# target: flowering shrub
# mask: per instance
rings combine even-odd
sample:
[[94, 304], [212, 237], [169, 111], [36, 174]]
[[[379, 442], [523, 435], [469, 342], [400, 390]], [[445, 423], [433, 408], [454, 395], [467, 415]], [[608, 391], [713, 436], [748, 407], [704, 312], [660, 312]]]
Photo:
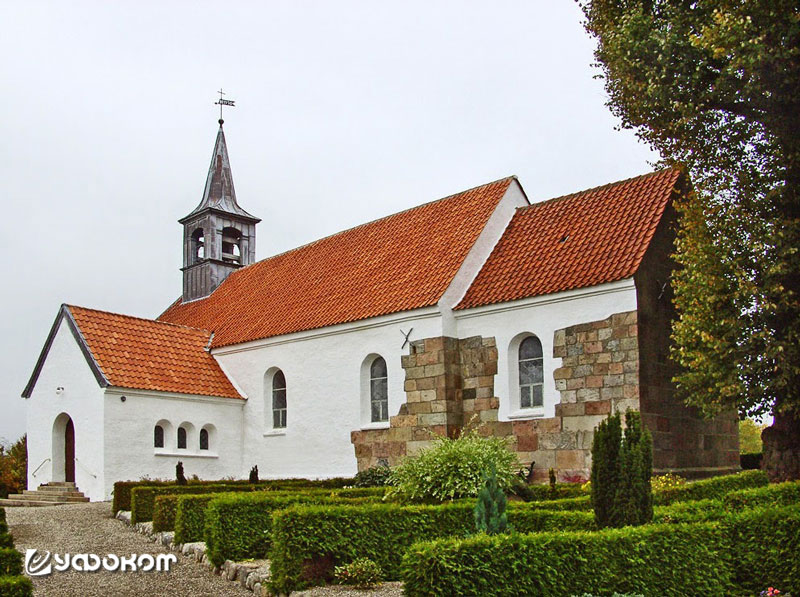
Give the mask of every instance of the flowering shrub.
[[370, 589], [381, 583], [382, 577], [382, 572], [378, 564], [368, 558], [359, 558], [350, 563], [336, 568], [334, 574], [336, 579], [340, 584], [353, 585], [360, 589]]
[[677, 488], [685, 484], [686, 480], [678, 475], [667, 473], [666, 474], [655, 476], [651, 479], [651, 486], [653, 491], [655, 492]]
[[516, 454], [509, 450], [507, 438], [495, 437], [481, 437], [474, 429], [455, 439], [444, 437], [437, 438], [432, 446], [421, 451], [417, 456], [408, 458], [399, 465], [391, 469], [388, 496], [398, 496], [411, 500], [440, 502], [463, 497], [476, 497], [484, 485], [484, 476], [493, 466], [501, 491], [510, 488], [520, 467]]
[[781, 591], [773, 587], [769, 587], [760, 593], [759, 592], [759, 597], [791, 597], [791, 595], [782, 593]]

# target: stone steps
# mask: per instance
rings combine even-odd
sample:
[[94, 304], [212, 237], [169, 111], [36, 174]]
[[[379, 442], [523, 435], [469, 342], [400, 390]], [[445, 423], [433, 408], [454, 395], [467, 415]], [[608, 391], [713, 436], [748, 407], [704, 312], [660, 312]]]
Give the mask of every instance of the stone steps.
[[89, 498], [85, 497], [82, 492], [79, 491], [74, 482], [54, 482], [41, 485], [35, 490], [24, 490], [22, 494], [10, 494], [7, 499], [0, 499], [0, 506], [48, 506], [90, 502]]

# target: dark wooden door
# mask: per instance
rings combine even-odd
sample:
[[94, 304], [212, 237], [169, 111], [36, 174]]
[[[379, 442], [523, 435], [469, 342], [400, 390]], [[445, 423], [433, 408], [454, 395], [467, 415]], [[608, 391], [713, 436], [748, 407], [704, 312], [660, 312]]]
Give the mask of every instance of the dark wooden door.
[[75, 482], [75, 443], [74, 428], [72, 420], [69, 419], [66, 426], [65, 435], [65, 481], [70, 482]]

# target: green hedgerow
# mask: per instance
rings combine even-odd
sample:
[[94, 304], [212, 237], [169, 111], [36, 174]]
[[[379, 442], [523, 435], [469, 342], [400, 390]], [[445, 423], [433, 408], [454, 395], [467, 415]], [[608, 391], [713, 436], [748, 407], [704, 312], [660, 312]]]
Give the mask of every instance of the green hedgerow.
[[443, 501], [466, 497], [476, 497], [484, 485], [484, 473], [494, 466], [499, 487], [504, 491], [510, 488], [520, 467], [517, 456], [508, 448], [508, 439], [499, 437], [481, 437], [475, 429], [454, 439], [443, 437], [437, 438], [433, 445], [423, 450], [417, 456], [407, 458], [399, 465], [391, 469], [388, 495], [414, 501]]
[[368, 558], [359, 558], [346, 565], [335, 567], [334, 576], [339, 584], [352, 585], [359, 589], [372, 589], [382, 582], [382, 572], [380, 566], [372, 560]]

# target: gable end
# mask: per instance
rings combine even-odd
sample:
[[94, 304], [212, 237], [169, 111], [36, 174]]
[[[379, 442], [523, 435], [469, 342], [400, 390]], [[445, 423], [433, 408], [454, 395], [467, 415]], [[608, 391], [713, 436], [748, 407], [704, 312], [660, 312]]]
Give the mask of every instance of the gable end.
[[68, 326], [95, 378], [101, 388], [107, 388], [110, 384], [92, 355], [87, 344], [66, 304], [62, 304], [58, 314], [52, 326], [28, 383], [21, 394], [22, 398], [30, 398], [34, 388], [62, 322], [66, 321]]

